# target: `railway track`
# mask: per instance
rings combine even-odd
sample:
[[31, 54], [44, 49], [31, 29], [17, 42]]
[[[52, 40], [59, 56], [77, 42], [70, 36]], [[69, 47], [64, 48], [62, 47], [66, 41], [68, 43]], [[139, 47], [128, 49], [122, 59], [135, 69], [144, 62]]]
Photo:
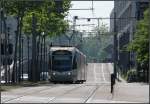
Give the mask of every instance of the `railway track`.
[[81, 85], [79, 86], [78, 86], [67, 91], [63, 93], [58, 96], [55, 97], [49, 101], [47, 102], [49, 103], [54, 101], [60, 97], [64, 96], [65, 94], [69, 94], [68, 93], [78, 89], [79, 88], [83, 87], [84, 86], [86, 85]]
[[[8, 103], [14, 100], [22, 98], [28, 96], [32, 96], [33, 94], [36, 95], [41, 94], [39, 93], [43, 92], [47, 91], [45, 92], [49, 91], [53, 91], [54, 90], [55, 92], [56, 89], [60, 89], [64, 88], [69, 89], [72, 85], [73, 84], [62, 86], [62, 84], [52, 84], [51, 88], [45, 87], [47, 88], [43, 88], [39, 90], [35, 90], [34, 88], [35, 91], [31, 93], [30, 92], [25, 94], [23, 93], [25, 92], [27, 91], [25, 91], [21, 93], [20, 94], [22, 95], [14, 98], [9, 99], [9, 100], [3, 101], [0, 103]], [[54, 96], [51, 100], [47, 101], [50, 102], [60, 97], [61, 96], [66, 94], [72, 91], [84, 86], [85, 85], [82, 85], [78, 86], [74, 86], [76, 87], [71, 89], [67, 91], [66, 91], [63, 93], [55, 97]], [[30, 88], [29, 91], [31, 90]], [[45, 95], [47, 95], [46, 93]]]
[[87, 103], [90, 99], [96, 92], [98, 90], [100, 86], [96, 86], [96, 87], [89, 96], [88, 95], [84, 102], [85, 103]]
[[[38, 87], [38, 88], [34, 86], [34, 89], [32, 86], [30, 90], [28, 90], [29, 88], [25, 91], [26, 88], [25, 87], [24, 91], [20, 90], [17, 90], [16, 94], [14, 89], [14, 93], [11, 92], [7, 94], [3, 93], [4, 96], [1, 96], [5, 99], [1, 102], [4, 103], [43, 103], [71, 103], [69, 102], [76, 103], [86, 103], [97, 102], [97, 100], [103, 99], [103, 98], [107, 100], [108, 97], [106, 96], [110, 96], [109, 90], [110, 82], [106, 80], [108, 80], [109, 79], [103, 80], [98, 80], [98, 78], [104, 79], [103, 78], [103, 77], [107, 78], [109, 74], [109, 71], [107, 69], [102, 71], [104, 72], [102, 74], [99, 72], [102, 72], [100, 65], [96, 65], [95, 72], [97, 74], [99, 74], [96, 77], [97, 80], [94, 81], [94, 76], [92, 68], [91, 67], [89, 71], [88, 69], [88, 77], [89, 75], [87, 82], [83, 84], [53, 84], [41, 85], [44, 87]], [[105, 73], [108, 73], [103, 76], [101, 75]], [[104, 67], [106, 66], [108, 65], [104, 65]], [[93, 66], [92, 64], [91, 66]], [[8, 98], [7, 96], [8, 94]], [[13, 96], [14, 94], [14, 98]], [[111, 100], [110, 98], [109, 100]], [[105, 88], [106, 87], [108, 88]], [[24, 92], [26, 93], [23, 93]]]
[[[25, 93], [26, 91], [21, 93], [23, 94], [22, 96], [21, 94], [21, 96], [10, 99], [3, 102], [1, 103], [8, 103], [10, 101], [21, 98], [25, 96], [32, 95], [34, 93], [35, 94], [43, 91], [53, 89], [51, 88], [56, 88], [56, 85], [52, 85], [52, 87], [48, 89], [46, 88], [41, 89], [37, 91], [35, 91], [29, 94], [30, 93], [24, 94], [22, 93]], [[57, 85], [57, 87], [58, 87], [58, 86]]]
[[[95, 86], [95, 88], [92, 88], [92, 90], [88, 92], [87, 90], [88, 94], [84, 94], [84, 96], [82, 102], [83, 103], [87, 103], [92, 100], [93, 97], [99, 88], [103, 89], [102, 88], [105, 86], [103, 85], [97, 85], [83, 84], [85, 85], [81, 85], [74, 88], [63, 93], [58, 96], [55, 97], [48, 102], [49, 103], [55, 103], [55, 100], [57, 104], [57, 100], [62, 99], [60, 98], [66, 97], [64, 96], [70, 93], [74, 93], [72, 92], [81, 88], [83, 87], [90, 86], [89, 89], [91, 86]], [[83, 89], [81, 89], [81, 90], [82, 90]], [[79, 97], [79, 99], [80, 99], [80, 98]], [[68, 98], [68, 100], [69, 100], [69, 99]], [[63, 103], [64, 103], [64, 102], [63, 101]]]
[[97, 91], [97, 90], [101, 88], [101, 90], [104, 86], [103, 84], [102, 86], [96, 85], [96, 88], [91, 92], [92, 93], [88, 95], [84, 102], [85, 103], [90, 103], [90, 102], [93, 98]]

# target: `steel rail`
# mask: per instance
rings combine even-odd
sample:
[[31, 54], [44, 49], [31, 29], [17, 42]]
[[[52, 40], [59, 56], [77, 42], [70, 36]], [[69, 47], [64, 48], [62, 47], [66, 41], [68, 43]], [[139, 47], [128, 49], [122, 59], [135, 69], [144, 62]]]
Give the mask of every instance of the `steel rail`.
[[70, 92], [80, 88], [87, 85], [84, 85], [86, 84], [82, 85], [81, 85], [71, 89], [55, 97], [48, 102], [48, 103], [52, 102], [60, 97], [64, 96], [64, 95], [69, 93]]
[[[24, 97], [25, 96], [32, 95], [33, 93], [29, 93], [31, 94], [27, 94], [14, 98], [8, 100], [1, 103], [6, 103], [12, 100], [13, 100]], [[40, 89], [39, 91], [34, 91], [34, 93], [37, 93], [41, 92], [45, 90], [49, 90], [46, 88], [42, 88], [44, 89]], [[52, 84], [52, 87], [48, 89], [52, 89], [57, 87], [57, 86]], [[60, 87], [59, 85], [58, 87]], [[30, 89], [32, 89], [31, 87]], [[26, 92], [25, 90], [24, 92]]]

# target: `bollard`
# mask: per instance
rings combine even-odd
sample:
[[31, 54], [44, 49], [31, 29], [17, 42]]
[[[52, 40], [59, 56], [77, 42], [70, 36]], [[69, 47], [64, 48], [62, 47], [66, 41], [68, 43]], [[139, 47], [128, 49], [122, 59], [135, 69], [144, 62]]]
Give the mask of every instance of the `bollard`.
[[115, 75], [113, 74], [111, 74], [111, 93], [113, 93], [113, 89], [115, 89], [113, 87], [115, 83]]

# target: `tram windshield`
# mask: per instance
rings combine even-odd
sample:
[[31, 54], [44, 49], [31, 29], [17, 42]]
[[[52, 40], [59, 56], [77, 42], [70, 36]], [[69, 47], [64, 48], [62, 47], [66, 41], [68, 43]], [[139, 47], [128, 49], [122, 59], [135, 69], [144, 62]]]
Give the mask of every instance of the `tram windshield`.
[[72, 61], [72, 57], [70, 53], [66, 54], [59, 54], [55, 53], [54, 55], [53, 53], [52, 60], [53, 60], [52, 63], [53, 61], [52, 66], [52, 70], [59, 71], [60, 72], [64, 71], [68, 71], [71, 70]]

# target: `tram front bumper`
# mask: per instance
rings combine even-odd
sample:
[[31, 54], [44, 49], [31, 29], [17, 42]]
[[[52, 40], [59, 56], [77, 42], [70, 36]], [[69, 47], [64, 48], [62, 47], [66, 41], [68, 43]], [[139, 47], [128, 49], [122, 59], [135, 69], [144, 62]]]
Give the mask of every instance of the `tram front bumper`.
[[73, 81], [73, 77], [71, 72], [61, 73], [57, 73], [53, 72], [51, 75], [51, 81]]

